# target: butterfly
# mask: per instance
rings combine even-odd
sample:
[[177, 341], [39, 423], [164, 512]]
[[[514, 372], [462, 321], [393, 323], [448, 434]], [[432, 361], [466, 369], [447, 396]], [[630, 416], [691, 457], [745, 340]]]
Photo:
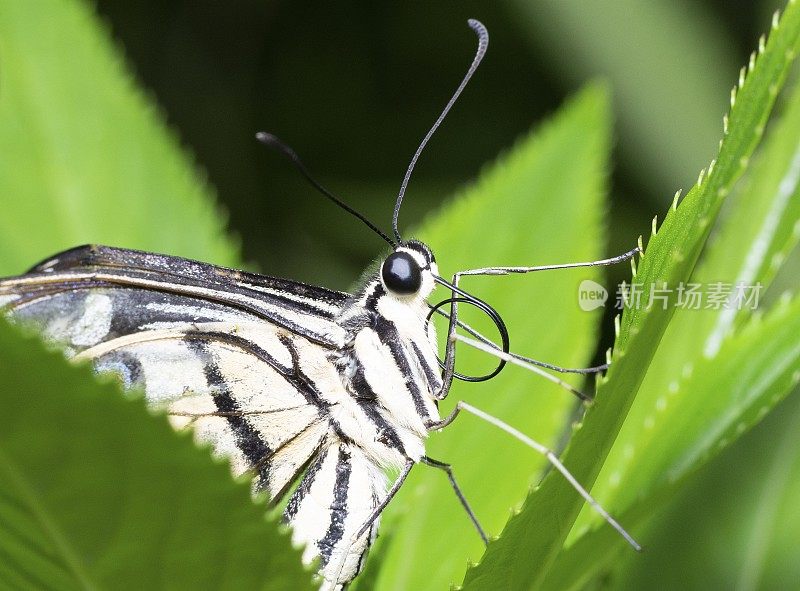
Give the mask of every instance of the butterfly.
[[[115, 373], [127, 388], [141, 388], [150, 404], [166, 409], [173, 427], [193, 429], [198, 440], [211, 443], [217, 453], [229, 457], [234, 474], [252, 474], [254, 491], [266, 491], [274, 503], [289, 494], [283, 518], [293, 529], [293, 541], [304, 546], [304, 562], [320, 559], [323, 589], [341, 589], [358, 574], [377, 532], [381, 512], [402, 485], [413, 466], [424, 463], [447, 472], [457, 496], [484, 541], [487, 537], [457, 484], [449, 465], [425, 455], [426, 435], [447, 426], [464, 410], [492, 422], [540, 451], [614, 527], [635, 545], [632, 539], [569, 474], [554, 454], [499, 420], [461, 401], [447, 417], [440, 417], [437, 403], [447, 396], [454, 379], [479, 382], [495, 376], [508, 361], [536, 369], [538, 362], [510, 353], [508, 331], [500, 315], [488, 304], [458, 286], [460, 275], [530, 272], [541, 268], [498, 267], [460, 272], [449, 281], [440, 276], [433, 251], [423, 242], [401, 238], [397, 219], [405, 190], [419, 155], [466, 85], [487, 50], [488, 34], [481, 22], [468, 21], [478, 37], [478, 49], [467, 74], [412, 158], [395, 204], [392, 238], [315, 181], [294, 151], [271, 134], [259, 133], [259, 140], [281, 151], [319, 191], [362, 221], [392, 247], [378, 269], [352, 294], [171, 256], [104, 246], [81, 246], [50, 257], [21, 276], [0, 279], [0, 308], [15, 321], [36, 324], [46, 339], [61, 345], [72, 360], [90, 360], [97, 372]], [[455, 343], [460, 340], [500, 358], [493, 372], [476, 378], [455, 370]], [[458, 304], [473, 305], [489, 316], [499, 332], [501, 344], [497, 345], [458, 319]], [[447, 341], [443, 360], [438, 359], [433, 314], [448, 318]], [[451, 292], [452, 296], [433, 306], [427, 301], [438, 284]], [[630, 258], [638, 249], [624, 255], [584, 265], [609, 264]], [[386, 470], [400, 472], [390, 484]], [[470, 337], [455, 332], [464, 328]]]

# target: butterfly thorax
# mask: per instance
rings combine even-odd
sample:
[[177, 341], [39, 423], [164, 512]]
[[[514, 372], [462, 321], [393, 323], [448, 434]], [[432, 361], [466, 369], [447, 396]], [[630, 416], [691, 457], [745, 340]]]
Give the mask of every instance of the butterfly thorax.
[[[399, 295], [388, 290], [379, 277], [375, 276], [366, 282], [364, 288], [345, 305], [336, 321], [348, 332], [348, 344], [335, 353], [332, 360], [339, 369], [345, 388], [367, 421], [350, 421], [355, 431], [344, 433], [380, 463], [400, 467], [408, 459], [419, 460], [424, 454], [424, 440], [428, 433], [426, 425], [439, 419], [435, 396], [442, 386], [435, 350], [435, 334], [426, 321], [428, 309], [426, 298], [432, 289], [432, 280], [415, 294]], [[423, 259], [424, 273], [435, 273], [435, 263]]]

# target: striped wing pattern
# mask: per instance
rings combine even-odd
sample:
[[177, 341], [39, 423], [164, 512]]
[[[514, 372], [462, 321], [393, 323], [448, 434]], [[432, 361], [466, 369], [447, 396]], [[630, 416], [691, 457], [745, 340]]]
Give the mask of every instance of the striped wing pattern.
[[358, 296], [169, 256], [98, 246], [71, 249], [43, 262], [24, 275], [0, 280], [0, 303], [15, 321], [36, 324], [48, 339], [63, 345], [69, 357], [92, 360], [97, 371], [116, 373], [127, 387], [141, 387], [151, 404], [166, 409], [175, 428], [193, 428], [197, 440], [211, 443], [216, 453], [230, 458], [234, 474], [252, 473], [255, 490], [266, 490], [274, 501], [280, 499], [300, 474], [306, 472], [289, 500], [284, 517], [293, 527], [295, 542], [306, 544], [304, 559], [321, 558], [325, 589], [339, 589], [356, 575], [377, 529], [377, 519], [359, 539], [354, 538], [387, 493], [386, 467], [400, 467], [410, 459], [417, 462], [424, 453], [425, 421], [439, 419], [430, 393], [441, 387], [432, 346], [421, 351], [416, 343], [429, 338], [420, 319], [425, 309], [399, 305], [387, 297], [378, 280], [369, 281]]

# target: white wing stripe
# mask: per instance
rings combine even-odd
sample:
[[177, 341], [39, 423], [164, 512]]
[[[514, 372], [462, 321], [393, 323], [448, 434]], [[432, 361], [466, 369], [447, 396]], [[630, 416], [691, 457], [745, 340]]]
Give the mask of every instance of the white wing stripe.
[[305, 297], [285, 291], [244, 282], [238, 282], [238, 285], [248, 289], [259, 291], [273, 296], [292, 301], [302, 304], [307, 307], [315, 309], [330, 315], [336, 314], [340, 311], [340, 307], [323, 301]]

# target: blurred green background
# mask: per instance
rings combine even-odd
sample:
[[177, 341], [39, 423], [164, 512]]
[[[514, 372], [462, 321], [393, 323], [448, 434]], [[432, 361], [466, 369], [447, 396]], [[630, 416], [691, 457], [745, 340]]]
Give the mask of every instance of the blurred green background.
[[[97, 5], [144, 86], [150, 89], [183, 140], [206, 170], [230, 216], [230, 226], [242, 239], [245, 255], [263, 271], [346, 289], [382, 245], [355, 221], [350, 221], [313, 193], [285, 162], [253, 141], [254, 131], [268, 129], [293, 145], [320, 179], [386, 228], [393, 200], [411, 154], [464, 72], [474, 49], [474, 36], [465, 24], [469, 17], [485, 22], [492, 36], [488, 55], [475, 79], [419, 163], [400, 222], [407, 229], [460, 186], [472, 180], [482, 167], [590, 78], [600, 76], [611, 80], [617, 121], [609, 253], [629, 248], [648, 225], [653, 214], [663, 212], [677, 188], [687, 189], [715, 153], [731, 85], [779, 2], [772, 0], [729, 2], [711, 1], [623, 0], [588, 2], [574, 0], [435, 3], [316, 2], [308, 3], [244, 0], [234, 3], [156, 0], [98, 0]], [[569, 224], [567, 217], [552, 224]]]

